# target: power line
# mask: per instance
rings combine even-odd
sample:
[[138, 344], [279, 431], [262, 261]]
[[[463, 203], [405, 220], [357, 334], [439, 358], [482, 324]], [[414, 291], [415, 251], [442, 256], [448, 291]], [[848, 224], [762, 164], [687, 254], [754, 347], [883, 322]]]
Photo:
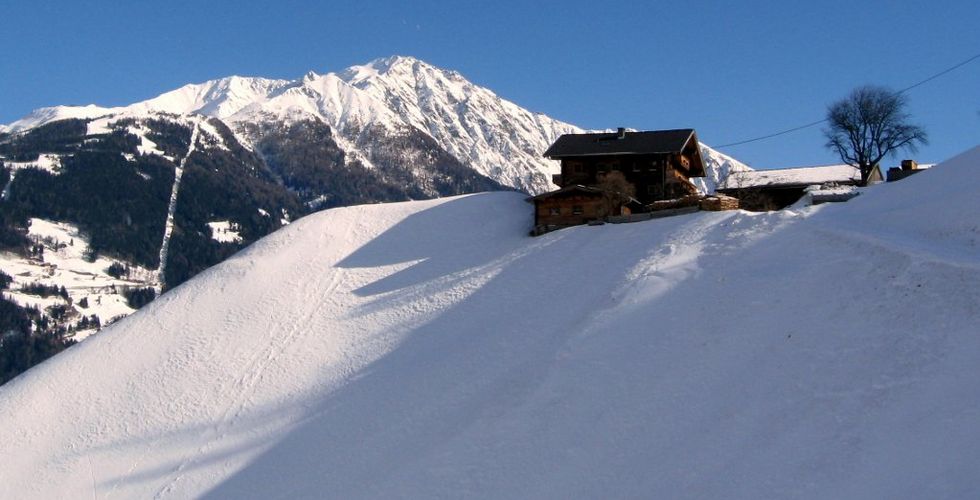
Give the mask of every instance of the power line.
[[979, 53], [955, 65], [929, 77], [919, 82], [898, 91], [898, 93], [904, 93], [915, 88], [957, 69], [979, 58], [980, 58], [980, 53]]
[[712, 149], [720, 149], [743, 144], [755, 142], [779, 136], [800, 130], [802, 130], [822, 123], [828, 120], [825, 118], [820, 120], [803, 125], [770, 134], [754, 138], [712, 147]]
[[[753, 138], [717, 146], [711, 146], [715, 149], [720, 149], [750, 143], [772, 138], [808, 128], [818, 125], [827, 121], [825, 118], [820, 120], [784, 130], [769, 134]], [[980, 59], [980, 52], [966, 59], [931, 76], [912, 85], [897, 91], [897, 93], [902, 94], [953, 71], [975, 60]]]

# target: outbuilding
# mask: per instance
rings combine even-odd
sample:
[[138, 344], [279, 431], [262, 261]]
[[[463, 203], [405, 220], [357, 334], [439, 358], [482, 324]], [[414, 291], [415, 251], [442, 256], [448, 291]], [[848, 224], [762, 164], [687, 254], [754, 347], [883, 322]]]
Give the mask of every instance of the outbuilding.
[[597, 221], [602, 221], [611, 216], [628, 215], [642, 206], [636, 199], [624, 193], [604, 190], [600, 188], [580, 185], [573, 185], [536, 196], [530, 199], [535, 208], [535, 235], [566, 227], [585, 224]]
[[[744, 209], [758, 211], [778, 210], [791, 205], [803, 197], [808, 188], [815, 186], [830, 188], [855, 187], [861, 184], [861, 173], [859, 168], [846, 164], [791, 168], [733, 172], [716, 188], [717, 192], [739, 199], [739, 206]], [[814, 197], [815, 202], [826, 201], [844, 201], [856, 195], [858, 191], [854, 188], [825, 190], [828, 194], [827, 198]], [[883, 181], [880, 170], [875, 166], [869, 178], [869, 184]]]

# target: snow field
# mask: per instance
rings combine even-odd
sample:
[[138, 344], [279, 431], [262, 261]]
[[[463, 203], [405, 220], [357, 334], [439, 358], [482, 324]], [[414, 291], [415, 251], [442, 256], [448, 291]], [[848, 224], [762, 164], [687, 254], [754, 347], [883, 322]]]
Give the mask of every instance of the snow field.
[[980, 489], [979, 366], [980, 270], [976, 222], [950, 213], [979, 213], [980, 148], [911, 178], [870, 189], [852, 202], [771, 213], [707, 212], [631, 224], [573, 228], [530, 239], [530, 207], [515, 193], [495, 193], [421, 202], [341, 208], [304, 217], [161, 297], [143, 309], [0, 388], [0, 456], [14, 457], [0, 471], [4, 497], [33, 498], [89, 495], [127, 497], [522, 497], [813, 498], [919, 498], [974, 497]]

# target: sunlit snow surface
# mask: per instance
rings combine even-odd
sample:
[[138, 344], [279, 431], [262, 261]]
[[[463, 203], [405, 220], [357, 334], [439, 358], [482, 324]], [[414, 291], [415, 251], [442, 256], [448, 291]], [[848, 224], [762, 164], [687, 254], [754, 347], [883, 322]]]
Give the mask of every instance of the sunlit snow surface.
[[980, 148], [901, 182], [876, 186], [850, 202], [775, 213], [705, 212], [632, 224], [573, 228], [530, 239], [531, 208], [518, 193], [497, 193], [421, 202], [333, 209], [302, 218], [161, 297], [140, 311], [0, 388], [0, 496], [11, 498], [189, 498], [458, 498], [974, 498], [980, 494], [980, 336], [980, 221], [965, 214], [980, 214]]
[[211, 231], [211, 235], [213, 240], [224, 243], [239, 243], [243, 240], [238, 231], [234, 229], [233, 225], [230, 221], [224, 220], [226, 221], [216, 221], [207, 223]]

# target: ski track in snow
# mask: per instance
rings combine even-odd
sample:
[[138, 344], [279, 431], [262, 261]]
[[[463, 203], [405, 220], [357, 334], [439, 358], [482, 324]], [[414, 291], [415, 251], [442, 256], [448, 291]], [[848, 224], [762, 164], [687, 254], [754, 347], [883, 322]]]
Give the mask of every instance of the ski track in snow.
[[[209, 451], [220, 444], [242, 416], [247, 413], [252, 404], [255, 389], [265, 377], [265, 372], [282, 354], [286, 352], [304, 331], [309, 334], [308, 330], [314, 317], [326, 305], [330, 304], [330, 297], [346, 279], [343, 269], [334, 269], [327, 273], [317, 272], [314, 266], [307, 263], [308, 272], [302, 273], [300, 281], [287, 285], [291, 288], [311, 291], [310, 298], [303, 306], [303, 311], [271, 334], [268, 344], [255, 350], [253, 355], [236, 377], [234, 383], [221, 389], [220, 394], [235, 394], [230, 399], [230, 403], [214, 418], [215, 424], [198, 439], [203, 443], [195, 452], [189, 453], [173, 471], [171, 480], [155, 494], [153, 498], [162, 498], [168, 495], [182, 479], [184, 470], [202, 458], [208, 456]], [[231, 320], [235, 329], [243, 325], [243, 315]], [[345, 231], [349, 238], [353, 225], [352, 221], [347, 221]], [[276, 301], [272, 307], [278, 308], [288, 305]], [[325, 237], [322, 233], [319, 237], [323, 246]], [[322, 283], [324, 274], [328, 276], [326, 283]]]
[[169, 203], [164, 233], [160, 249], [159, 258], [157, 293], [161, 293], [165, 281], [166, 259], [167, 261], [170, 240], [172, 235], [181, 179], [184, 167], [189, 158], [196, 148], [196, 144], [199, 132], [199, 124], [196, 119], [193, 126], [187, 153], [179, 162], [175, 170], [175, 178]]
[[964, 271], [975, 272], [980, 271], [980, 262], [977, 262], [975, 251], [958, 249], [947, 246], [938, 246], [927, 241], [920, 241], [883, 235], [875, 235], [851, 229], [846, 229], [823, 226], [816, 230], [826, 238], [863, 246], [869, 246], [881, 251], [886, 251], [901, 254], [917, 262], [923, 262], [939, 264], [963, 269]]

